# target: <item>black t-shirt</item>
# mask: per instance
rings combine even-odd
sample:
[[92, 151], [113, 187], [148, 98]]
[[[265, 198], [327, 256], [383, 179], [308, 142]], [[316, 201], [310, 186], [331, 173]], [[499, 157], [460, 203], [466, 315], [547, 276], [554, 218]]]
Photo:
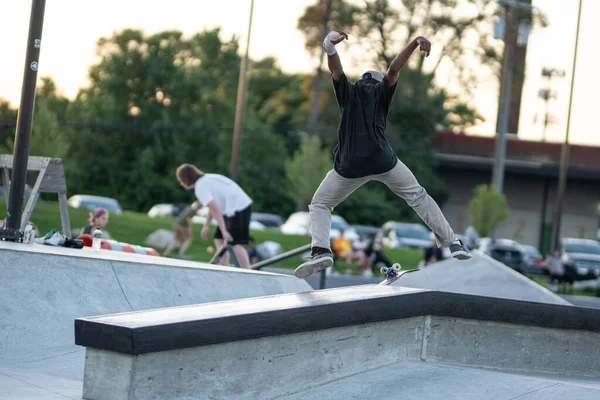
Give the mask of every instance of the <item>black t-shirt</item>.
[[385, 136], [386, 121], [391, 101], [397, 84], [390, 87], [386, 76], [381, 83], [373, 84], [366, 84], [363, 80], [351, 84], [343, 73], [339, 82], [333, 79], [334, 88], [341, 115], [341, 119], [338, 131], [338, 143], [334, 149], [334, 168], [337, 173], [346, 178], [356, 178], [369, 175], [385, 173], [394, 168], [398, 160]]

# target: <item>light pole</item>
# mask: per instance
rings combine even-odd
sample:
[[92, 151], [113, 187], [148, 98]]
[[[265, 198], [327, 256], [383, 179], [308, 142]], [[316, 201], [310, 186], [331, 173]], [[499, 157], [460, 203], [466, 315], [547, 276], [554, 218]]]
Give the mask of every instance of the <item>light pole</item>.
[[562, 148], [560, 164], [558, 188], [555, 216], [554, 217], [552, 232], [552, 244], [553, 248], [558, 248], [560, 243], [560, 235], [562, 210], [566, 186], [569, 158], [569, 139], [571, 115], [575, 78], [579, 36], [582, 5], [583, 0], [579, 0], [575, 45], [571, 78], [571, 82], [565, 139]]
[[241, 61], [237, 95], [236, 110], [232, 147], [232, 152], [230, 168], [230, 177], [235, 181], [238, 177], [238, 172], [241, 144], [241, 138], [244, 128], [246, 103], [247, 85], [247, 72], [249, 61], [249, 50], [254, 4], [254, 0], [251, 0], [251, 5], [245, 54]]
[[0, 231], [0, 239], [12, 241], [21, 241], [22, 237], [21, 226], [22, 209], [28, 161], [29, 147], [34, 111], [37, 77], [45, 8], [45, 0], [33, 0], [31, 10], [29, 29], [20, 104], [17, 121], [17, 126], [14, 145], [12, 173], [9, 198], [6, 226], [4, 231]]
[[505, 42], [506, 50], [503, 65], [503, 80], [500, 101], [501, 106], [498, 118], [500, 122], [496, 135], [495, 150], [495, 161], [493, 171], [492, 182], [501, 194], [503, 190], [506, 151], [506, 135], [508, 132], [509, 112], [511, 96], [513, 67], [512, 62], [517, 31], [516, 16], [518, 8], [533, 8], [532, 4], [522, 3], [520, 1], [508, 0], [496, 0], [506, 7], [506, 12], [510, 13], [510, 17], [508, 29], [508, 42]]

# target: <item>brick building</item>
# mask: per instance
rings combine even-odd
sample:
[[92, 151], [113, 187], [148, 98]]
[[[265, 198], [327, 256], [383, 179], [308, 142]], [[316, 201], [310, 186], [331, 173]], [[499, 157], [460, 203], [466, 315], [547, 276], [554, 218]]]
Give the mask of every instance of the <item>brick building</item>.
[[[514, 239], [522, 243], [533, 245], [544, 251], [549, 247], [557, 194], [561, 144], [525, 141], [512, 136], [507, 141], [504, 191], [511, 209], [511, 217], [498, 231], [498, 236]], [[431, 143], [436, 156], [437, 173], [448, 189], [450, 197], [442, 209], [457, 232], [462, 233], [469, 223], [467, 206], [476, 185], [490, 183], [494, 161], [495, 138], [490, 137], [471, 136], [439, 133]], [[571, 145], [568, 177], [563, 209], [561, 237], [597, 238], [600, 218], [600, 147]]]

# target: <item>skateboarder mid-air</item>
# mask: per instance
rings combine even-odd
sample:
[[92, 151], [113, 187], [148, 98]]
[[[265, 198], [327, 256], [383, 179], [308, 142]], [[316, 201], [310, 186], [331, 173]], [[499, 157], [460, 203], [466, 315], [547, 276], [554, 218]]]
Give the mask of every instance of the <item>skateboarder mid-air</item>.
[[432, 43], [420, 35], [410, 42], [393, 60], [385, 75], [377, 71], [369, 70], [362, 74], [361, 79], [354, 83], [349, 82], [343, 70], [335, 45], [349, 37], [343, 30], [329, 32], [323, 43], [324, 50], [328, 55], [328, 66], [332, 75], [334, 89], [341, 116], [338, 132], [338, 142], [334, 150], [334, 167], [327, 174], [315, 193], [309, 206], [312, 235], [312, 251], [310, 259], [295, 269], [295, 276], [303, 278], [333, 265], [333, 257], [330, 247], [331, 211], [358, 188], [372, 180], [383, 182], [397, 195], [405, 200], [433, 232], [440, 245], [449, 247], [453, 257], [463, 260], [471, 258], [471, 254], [454, 233], [439, 207], [418, 182], [411, 171], [398, 159], [385, 137], [386, 122], [389, 109], [396, 87], [400, 71], [417, 48], [429, 55]]

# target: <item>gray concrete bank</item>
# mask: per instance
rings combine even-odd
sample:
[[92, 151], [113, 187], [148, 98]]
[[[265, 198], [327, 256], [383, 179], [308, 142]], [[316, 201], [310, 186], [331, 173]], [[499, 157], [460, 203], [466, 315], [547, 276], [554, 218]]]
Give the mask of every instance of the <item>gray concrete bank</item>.
[[[359, 374], [406, 362], [421, 362], [450, 365], [462, 368], [474, 367], [509, 372], [559, 375], [564, 378], [600, 380], [600, 348], [594, 345], [600, 340], [600, 311], [564, 305], [548, 304], [376, 285], [259, 298], [79, 319], [75, 325], [76, 343], [87, 347], [84, 383], [84, 399], [150, 399], [173, 398], [222, 399], [268, 399], [281, 398], [312, 390], [316, 398], [329, 398], [326, 387], [334, 382], [360, 380]], [[366, 395], [377, 388], [366, 381], [360, 381]], [[427, 380], [414, 383], [427, 388]]]
[[308, 283], [294, 277], [256, 271], [250, 271], [166, 258], [103, 250], [95, 252], [88, 248], [78, 250], [39, 245], [29, 245], [0, 242], [0, 354], [0, 398], [18, 399], [41, 398], [80, 398], [82, 390], [84, 359], [84, 349], [73, 344], [73, 320], [79, 317], [136, 311], [277, 294], [312, 291]]

